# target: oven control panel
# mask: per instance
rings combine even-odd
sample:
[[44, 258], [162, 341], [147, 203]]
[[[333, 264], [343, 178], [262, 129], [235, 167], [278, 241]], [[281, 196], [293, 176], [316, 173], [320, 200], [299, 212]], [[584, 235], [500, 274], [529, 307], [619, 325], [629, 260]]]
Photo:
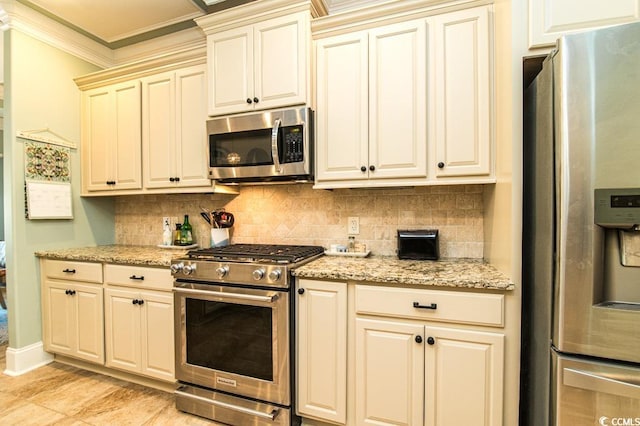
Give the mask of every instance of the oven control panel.
[[288, 273], [287, 267], [282, 265], [242, 263], [209, 261], [174, 260], [170, 267], [173, 278], [183, 281], [195, 281], [216, 284], [231, 283], [243, 285], [252, 285], [284, 288], [289, 286]]

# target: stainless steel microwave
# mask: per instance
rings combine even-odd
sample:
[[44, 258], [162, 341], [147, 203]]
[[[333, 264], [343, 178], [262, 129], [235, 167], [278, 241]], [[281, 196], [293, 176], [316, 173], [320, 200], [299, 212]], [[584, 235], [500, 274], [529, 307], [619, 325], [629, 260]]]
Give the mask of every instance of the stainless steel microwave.
[[207, 121], [209, 152], [209, 177], [223, 183], [263, 183], [274, 182], [313, 181], [313, 111], [308, 108], [298, 108], [294, 109], [271, 110], [258, 113], [212, 119]]

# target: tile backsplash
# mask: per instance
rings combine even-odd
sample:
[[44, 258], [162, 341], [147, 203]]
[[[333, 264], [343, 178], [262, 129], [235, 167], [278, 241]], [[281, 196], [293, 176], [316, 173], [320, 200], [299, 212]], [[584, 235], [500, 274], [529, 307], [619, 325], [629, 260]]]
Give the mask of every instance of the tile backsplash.
[[116, 243], [127, 245], [156, 245], [162, 242], [162, 217], [168, 216], [182, 221], [185, 214], [189, 215], [194, 232], [194, 240], [202, 247], [210, 246], [209, 225], [200, 217], [200, 207], [211, 209], [224, 208], [235, 215], [235, 224], [231, 231], [231, 243], [313, 244], [328, 247], [331, 243], [347, 244], [347, 217], [357, 216], [360, 220], [360, 234], [356, 236], [356, 242], [366, 243], [374, 255], [395, 255], [397, 244], [396, 229], [439, 229], [441, 257], [468, 258], [483, 258], [483, 185], [428, 186], [411, 188], [314, 190], [310, 184], [239, 187], [240, 195], [210, 194], [183, 194], [124, 196], [116, 198]]

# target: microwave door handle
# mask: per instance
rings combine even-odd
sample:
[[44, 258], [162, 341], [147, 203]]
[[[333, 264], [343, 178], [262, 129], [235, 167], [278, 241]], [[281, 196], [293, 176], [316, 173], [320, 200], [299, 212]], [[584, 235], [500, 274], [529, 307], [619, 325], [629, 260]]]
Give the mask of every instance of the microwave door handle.
[[277, 118], [274, 122], [272, 130], [271, 143], [272, 155], [276, 173], [282, 173], [281, 165], [279, 161], [278, 142], [278, 136], [279, 130], [281, 123], [281, 119]]

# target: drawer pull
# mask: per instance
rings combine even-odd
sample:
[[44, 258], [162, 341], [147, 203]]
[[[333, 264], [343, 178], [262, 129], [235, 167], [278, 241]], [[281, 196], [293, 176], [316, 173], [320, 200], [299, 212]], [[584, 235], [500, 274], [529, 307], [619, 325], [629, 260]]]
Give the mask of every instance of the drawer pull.
[[437, 305], [436, 303], [432, 303], [429, 305], [420, 305], [420, 303], [418, 302], [413, 302], [413, 306], [414, 308], [425, 309], [435, 310], [437, 309]]
[[64, 268], [63, 273], [68, 273], [75, 274], [76, 272], [76, 270], [74, 269], [65, 269]]
[[138, 280], [142, 281], [144, 280], [144, 276], [139, 276], [133, 275], [129, 277], [129, 279], [134, 280]]

